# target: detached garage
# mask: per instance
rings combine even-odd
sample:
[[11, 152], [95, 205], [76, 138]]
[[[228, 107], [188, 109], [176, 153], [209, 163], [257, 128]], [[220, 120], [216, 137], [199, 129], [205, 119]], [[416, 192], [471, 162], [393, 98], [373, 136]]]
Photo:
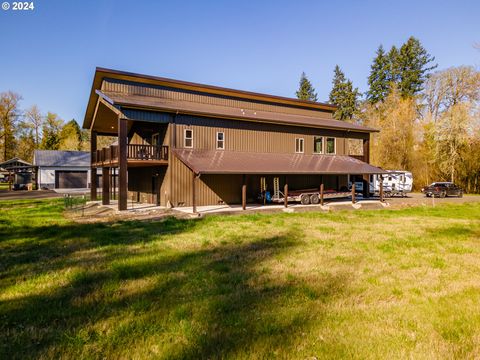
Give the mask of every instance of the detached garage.
[[40, 189], [78, 189], [90, 187], [90, 153], [81, 151], [68, 151], [46, 150], [36, 150], [34, 153], [34, 159], [33, 163], [38, 167], [38, 181]]

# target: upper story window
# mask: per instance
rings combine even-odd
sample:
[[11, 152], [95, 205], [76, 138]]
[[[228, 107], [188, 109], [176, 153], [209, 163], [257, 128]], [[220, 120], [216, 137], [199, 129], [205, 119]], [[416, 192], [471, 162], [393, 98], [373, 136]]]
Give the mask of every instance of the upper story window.
[[323, 154], [324, 151], [323, 146], [323, 137], [321, 136], [314, 136], [314, 149], [313, 151], [314, 153]]
[[295, 152], [298, 153], [304, 153], [304, 138], [296, 138], [295, 141]]
[[184, 134], [184, 147], [187, 148], [193, 148], [193, 130], [191, 129], [185, 129]]
[[222, 151], [225, 147], [225, 137], [224, 132], [217, 132], [216, 135], [216, 149], [221, 149]]
[[335, 154], [336, 152], [336, 139], [332, 137], [327, 137], [326, 140], [326, 149], [325, 153], [328, 154]]

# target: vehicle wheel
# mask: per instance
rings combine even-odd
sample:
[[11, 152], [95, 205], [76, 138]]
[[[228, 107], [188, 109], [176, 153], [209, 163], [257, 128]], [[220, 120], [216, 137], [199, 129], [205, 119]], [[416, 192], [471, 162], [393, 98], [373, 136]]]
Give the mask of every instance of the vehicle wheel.
[[310, 196], [310, 200], [311, 204], [319, 204], [320, 200], [319, 196], [318, 194], [314, 194]]
[[447, 197], [446, 196], [446, 192], [444, 191], [443, 191], [440, 193], [440, 197], [443, 198]]
[[391, 193], [389, 192], [385, 192], [384, 197], [389, 198], [391, 197]]
[[461, 191], [458, 196], [460, 198], [464, 197], [463, 196], [463, 191]]
[[308, 205], [310, 202], [310, 198], [307, 194], [303, 194], [301, 197], [301, 204], [304, 205]]

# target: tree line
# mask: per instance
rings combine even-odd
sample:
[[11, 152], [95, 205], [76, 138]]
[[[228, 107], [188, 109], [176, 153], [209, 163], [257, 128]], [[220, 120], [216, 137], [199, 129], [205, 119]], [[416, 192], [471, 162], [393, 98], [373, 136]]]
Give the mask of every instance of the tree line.
[[[370, 68], [367, 91], [362, 95], [345, 75], [338, 65], [335, 68], [329, 102], [339, 107], [333, 115], [335, 119], [352, 122], [377, 128], [380, 132], [372, 134], [371, 149], [371, 163], [383, 168], [410, 171], [414, 174], [414, 185], [416, 189], [435, 181], [452, 181], [457, 183], [468, 192], [480, 193], [480, 73], [474, 66], [461, 66], [438, 70], [434, 59], [416, 38], [411, 37], [399, 48], [393, 45], [387, 53], [382, 45], [378, 47]], [[299, 99], [317, 101], [316, 91], [304, 72], [302, 73], [298, 90], [296, 94]]]
[[36, 104], [24, 110], [21, 109], [20, 104], [22, 97], [16, 93], [9, 91], [0, 93], [0, 161], [5, 161], [14, 157], [18, 157], [29, 162], [33, 161], [33, 153], [35, 149], [52, 150], [89, 150], [90, 145], [89, 132], [80, 128], [77, 122], [73, 119], [67, 122], [63, 120], [56, 114], [52, 112], [42, 113]]

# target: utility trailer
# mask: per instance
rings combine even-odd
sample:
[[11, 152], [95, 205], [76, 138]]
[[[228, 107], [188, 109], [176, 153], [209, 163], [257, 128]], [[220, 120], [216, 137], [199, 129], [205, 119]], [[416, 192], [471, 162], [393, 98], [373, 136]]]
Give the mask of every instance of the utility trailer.
[[[315, 188], [316, 189], [289, 190], [288, 193], [287, 202], [299, 202], [303, 205], [314, 204], [320, 204], [320, 193], [319, 189]], [[351, 196], [352, 193], [349, 191], [345, 192], [343, 191], [327, 190], [323, 190], [323, 199], [330, 199], [345, 198]], [[274, 192], [271, 201], [277, 203], [284, 203], [285, 199], [285, 194], [280, 191], [278, 178], [274, 178]]]

